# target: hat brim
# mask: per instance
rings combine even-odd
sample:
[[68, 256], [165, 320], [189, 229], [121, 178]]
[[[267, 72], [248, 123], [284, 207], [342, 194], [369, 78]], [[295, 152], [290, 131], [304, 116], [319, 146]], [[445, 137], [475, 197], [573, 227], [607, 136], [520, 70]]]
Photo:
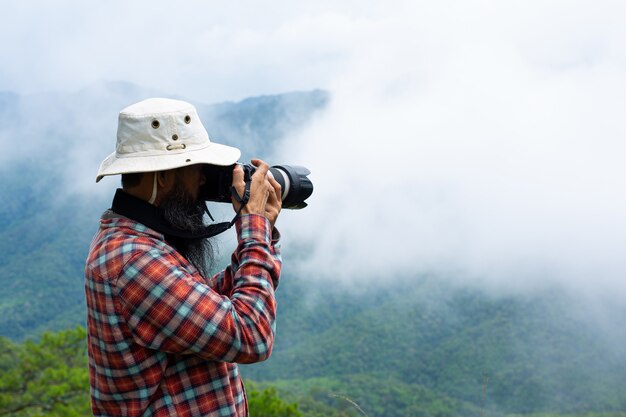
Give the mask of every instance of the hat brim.
[[223, 166], [231, 165], [238, 161], [241, 155], [241, 151], [236, 148], [216, 143], [210, 143], [207, 147], [195, 150], [186, 150], [176, 153], [165, 155], [139, 155], [119, 157], [116, 152], [109, 155], [101, 164], [95, 181], [98, 182], [105, 176], [128, 173], [147, 172], [152, 172], [173, 169], [196, 164], [207, 164]]

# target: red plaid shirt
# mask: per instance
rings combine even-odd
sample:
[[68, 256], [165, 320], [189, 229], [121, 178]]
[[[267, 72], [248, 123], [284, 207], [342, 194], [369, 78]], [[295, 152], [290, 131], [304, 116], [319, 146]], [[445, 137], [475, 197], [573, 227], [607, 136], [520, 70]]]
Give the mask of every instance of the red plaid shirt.
[[93, 240], [87, 261], [85, 286], [88, 311], [88, 344], [92, 407], [94, 416], [248, 416], [244, 389], [236, 363], [253, 363], [268, 358], [273, 347], [276, 305], [273, 291], [278, 283], [281, 266], [278, 244], [271, 240], [270, 221], [259, 215], [243, 215], [236, 223], [238, 245], [232, 256], [231, 265], [210, 279], [203, 278], [191, 263], [164, 241], [163, 235], [136, 222], [109, 211], [102, 217], [100, 228]]

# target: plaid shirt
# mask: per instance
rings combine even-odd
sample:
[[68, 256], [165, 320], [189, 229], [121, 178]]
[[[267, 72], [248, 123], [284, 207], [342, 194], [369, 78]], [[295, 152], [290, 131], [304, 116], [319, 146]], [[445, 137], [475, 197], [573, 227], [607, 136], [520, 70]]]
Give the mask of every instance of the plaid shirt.
[[243, 386], [236, 363], [251, 363], [268, 359], [273, 346], [276, 307], [274, 291], [278, 283], [281, 266], [279, 247], [271, 238], [269, 220], [259, 215], [243, 215], [236, 223], [238, 245], [232, 256], [231, 265], [210, 279], [203, 278], [194, 266], [164, 240], [164, 236], [134, 221], [109, 211], [102, 218], [87, 259], [85, 284], [88, 312], [88, 345], [92, 408], [94, 416], [248, 416], [247, 403]]

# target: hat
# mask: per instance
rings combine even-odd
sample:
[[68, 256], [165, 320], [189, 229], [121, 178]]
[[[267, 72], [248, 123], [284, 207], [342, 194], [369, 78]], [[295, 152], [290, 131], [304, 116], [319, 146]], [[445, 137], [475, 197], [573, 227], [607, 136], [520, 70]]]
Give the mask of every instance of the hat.
[[125, 108], [119, 113], [116, 150], [101, 163], [95, 182], [100, 181], [104, 176], [127, 173], [161, 171], [196, 164], [208, 164], [225, 166], [234, 164], [240, 157], [240, 149], [211, 142], [207, 132], [201, 122], [194, 106], [183, 101], [163, 98], [150, 98]]

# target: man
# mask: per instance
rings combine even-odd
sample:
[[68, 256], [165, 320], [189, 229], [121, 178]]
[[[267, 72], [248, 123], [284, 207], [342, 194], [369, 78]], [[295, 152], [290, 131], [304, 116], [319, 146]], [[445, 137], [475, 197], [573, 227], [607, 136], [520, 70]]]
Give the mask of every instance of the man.
[[116, 151], [104, 160], [100, 167], [96, 181], [107, 175], [122, 174], [122, 188], [116, 192], [111, 209], [103, 214], [87, 259], [85, 284], [88, 312], [88, 347], [92, 407], [94, 416], [248, 416], [247, 403], [237, 364], [261, 361], [269, 357], [273, 345], [276, 308], [274, 292], [279, 280], [281, 265], [275, 222], [281, 209], [280, 186], [268, 173], [268, 165], [258, 159], [252, 161], [257, 168], [247, 185], [240, 165], [232, 173], [233, 201], [238, 245], [227, 268], [213, 277], [208, 276], [211, 248], [206, 237], [217, 232], [203, 224], [204, 205], [200, 193], [204, 183], [217, 180], [205, 177], [204, 164], [230, 166], [239, 159], [239, 149], [211, 142], [193, 106], [181, 101], [166, 99], [149, 99], [125, 108], [119, 115]]

